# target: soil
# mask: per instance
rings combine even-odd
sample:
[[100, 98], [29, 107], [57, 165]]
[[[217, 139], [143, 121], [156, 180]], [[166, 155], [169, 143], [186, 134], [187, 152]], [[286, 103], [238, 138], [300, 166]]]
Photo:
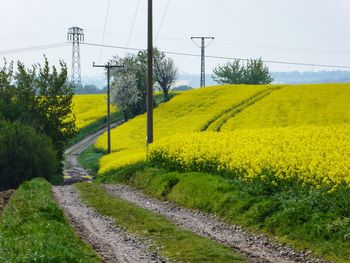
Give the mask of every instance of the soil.
[[12, 195], [15, 191], [16, 190], [11, 189], [10, 190], [2, 191], [0, 193], [0, 211], [2, 211]]
[[275, 241], [263, 235], [257, 235], [244, 231], [241, 227], [226, 223], [211, 215], [206, 214], [199, 211], [186, 209], [172, 203], [162, 201], [146, 196], [137, 190], [123, 185], [105, 185], [105, 187], [112, 195], [135, 204], [146, 209], [163, 215], [175, 224], [200, 235], [211, 239], [226, 245], [247, 256], [248, 260], [255, 262], [272, 262], [287, 263], [296, 262], [321, 263], [328, 262], [322, 259], [312, 258], [312, 251], [302, 252], [298, 252], [287, 246], [279, 244]]
[[167, 260], [160, 257], [157, 252], [152, 251], [150, 248], [151, 245], [149, 241], [145, 240], [141, 240], [135, 236], [127, 232], [122, 228], [117, 226], [113, 219], [100, 215], [80, 201], [79, 196], [73, 186], [66, 185], [53, 188], [54, 197], [64, 210], [67, 217], [79, 236], [93, 247], [96, 252], [100, 255], [105, 262], [167, 262]]
[[[97, 132], [84, 138], [84, 139], [73, 145], [65, 151], [64, 174], [65, 175], [64, 180], [64, 185], [68, 185], [79, 182], [88, 181], [92, 181], [93, 177], [90, 171], [86, 170], [79, 165], [78, 160], [78, 156], [86, 149], [96, 142], [97, 138], [107, 130], [107, 128], [103, 128]], [[119, 122], [111, 124], [111, 129], [122, 123]]]
[[[152, 252], [151, 247], [153, 247], [149, 240], [142, 240], [135, 236], [128, 233], [122, 228], [117, 226], [112, 219], [100, 215], [80, 201], [79, 197], [74, 187], [67, 185], [77, 182], [86, 181], [86, 175], [90, 174], [78, 164], [77, 158], [81, 152], [95, 142], [98, 136], [106, 130], [102, 130], [97, 133], [87, 137], [67, 150], [66, 155], [65, 174], [71, 177], [65, 180], [65, 185], [53, 189], [55, 199], [64, 210], [70, 222], [80, 237], [91, 245], [101, 256], [105, 262], [167, 262], [167, 259], [162, 259], [157, 252]], [[327, 261], [313, 257], [311, 250], [299, 252], [288, 246], [280, 244], [267, 236], [250, 233], [242, 229], [242, 227], [226, 223], [212, 215], [205, 214], [199, 211], [186, 209], [174, 204], [148, 197], [137, 190], [123, 185], [104, 185], [111, 194], [149, 210], [163, 215], [175, 224], [200, 235], [224, 244], [245, 255], [250, 262], [292, 263], [296, 262], [311, 263], [323, 263]]]

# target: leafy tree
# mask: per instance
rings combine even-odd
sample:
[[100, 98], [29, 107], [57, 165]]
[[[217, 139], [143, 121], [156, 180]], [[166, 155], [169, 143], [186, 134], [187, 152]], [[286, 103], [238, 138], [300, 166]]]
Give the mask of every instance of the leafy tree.
[[169, 91], [176, 79], [178, 74], [178, 70], [175, 65], [173, 59], [166, 57], [164, 53], [157, 50], [155, 50], [154, 55], [155, 53], [154, 59], [155, 77], [155, 81], [156, 81], [163, 92], [165, 101], [169, 100]]
[[147, 56], [144, 52], [140, 52], [137, 54], [128, 54], [123, 58], [115, 56], [110, 62], [119, 65], [124, 65], [124, 68], [116, 69], [111, 72], [112, 78], [116, 80], [126, 74], [134, 76], [136, 81], [136, 87], [138, 91], [139, 99], [137, 103], [130, 105], [129, 109], [130, 113], [134, 116], [144, 113], [146, 110], [146, 104], [147, 82]]
[[58, 168], [60, 167], [60, 163], [58, 159], [51, 139], [47, 136], [43, 134], [38, 134], [32, 127], [23, 125], [24, 124], [0, 121], [0, 190], [12, 188], [17, 188], [23, 181], [32, 179], [36, 177], [43, 177], [53, 183], [57, 183], [59, 179], [58, 174]]
[[36, 65], [28, 69], [20, 62], [17, 63], [17, 71], [14, 73], [12, 63], [8, 65], [5, 63], [4, 67], [0, 70], [0, 114], [4, 120], [11, 122], [18, 122], [22, 124], [33, 126], [38, 133], [43, 133], [50, 137], [53, 143], [59, 159], [63, 159], [63, 154], [65, 143], [76, 133], [75, 119], [72, 113], [72, 100], [74, 93], [74, 87], [68, 84], [67, 79], [67, 66], [62, 62], [60, 63], [61, 69], [59, 72], [55, 67], [50, 68], [49, 63], [45, 57], [44, 65]]
[[216, 82], [224, 84], [267, 84], [272, 82], [273, 80], [270, 74], [269, 70], [267, 66], [263, 64], [263, 62], [261, 58], [257, 59], [251, 59], [245, 64], [247, 65], [241, 64], [240, 60], [234, 60], [233, 62], [229, 62], [222, 66], [220, 65], [214, 69], [212, 77]]
[[133, 105], [137, 104], [140, 99], [140, 93], [137, 87], [137, 81], [135, 75], [126, 72], [123, 74], [121, 74], [116, 78], [112, 84], [111, 95], [111, 102], [117, 106], [124, 114], [125, 121], [129, 120], [128, 119], [128, 111]]
[[[115, 79], [122, 76], [126, 74], [134, 76], [136, 81], [136, 86], [138, 90], [138, 96], [139, 98], [137, 102], [129, 105], [127, 112], [134, 116], [144, 113], [146, 109], [147, 81], [147, 51], [141, 51], [136, 54], [128, 54], [123, 58], [116, 56], [111, 60], [111, 63], [120, 65], [124, 65], [124, 68], [118, 69], [113, 70], [111, 75]], [[157, 82], [164, 92], [164, 96], [166, 100], [169, 98], [169, 90], [171, 86], [175, 80], [177, 75], [177, 69], [175, 68], [174, 63], [171, 59], [166, 57], [164, 53], [154, 49], [154, 74], [153, 79], [155, 84]]]
[[236, 60], [232, 62], [228, 62], [224, 65], [223, 66], [219, 65], [215, 68], [214, 68], [212, 77], [214, 81], [224, 84], [239, 84], [244, 82], [244, 67], [241, 66], [239, 60]]
[[244, 72], [244, 76], [243, 78], [245, 82], [245, 84], [266, 84], [270, 83], [274, 80], [273, 79], [270, 74], [268, 67], [264, 65], [262, 60], [261, 58], [259, 59], [250, 59], [247, 63]]

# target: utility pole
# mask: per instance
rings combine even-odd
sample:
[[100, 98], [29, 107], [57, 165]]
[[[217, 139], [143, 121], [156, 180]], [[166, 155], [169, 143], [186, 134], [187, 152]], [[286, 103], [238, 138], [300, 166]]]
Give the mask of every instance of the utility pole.
[[113, 65], [112, 65], [108, 62], [107, 64], [103, 65], [96, 65], [94, 61], [93, 63], [93, 67], [102, 67], [106, 69], [107, 69], [107, 136], [108, 154], [111, 153], [111, 127], [110, 108], [110, 70], [114, 68], [121, 68], [125, 66]]
[[67, 41], [72, 43], [72, 65], [71, 76], [71, 80], [75, 87], [81, 87], [81, 77], [80, 56], [80, 43], [85, 41], [84, 40], [84, 36], [83, 29], [78, 27], [72, 27], [68, 29], [67, 37]]
[[147, 54], [148, 68], [147, 73], [148, 71], [147, 84], [147, 146], [153, 143], [153, 5], [152, 0], [148, 0], [148, 43]]
[[201, 48], [201, 72], [200, 83], [200, 87], [205, 87], [205, 48], [210, 45], [211, 41], [208, 45], [205, 45], [205, 40], [208, 39], [214, 40], [216, 38], [212, 37], [191, 37], [191, 40], [197, 39], [201, 39], [201, 46], [196, 45]]

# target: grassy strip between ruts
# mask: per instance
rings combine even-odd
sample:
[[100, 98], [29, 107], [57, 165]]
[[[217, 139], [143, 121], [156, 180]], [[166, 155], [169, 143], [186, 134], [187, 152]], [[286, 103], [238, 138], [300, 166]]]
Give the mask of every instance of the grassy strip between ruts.
[[162, 216], [139, 207], [126, 201], [116, 198], [107, 193], [102, 187], [96, 184], [80, 183], [75, 186], [79, 190], [82, 200], [98, 211], [99, 213], [113, 218], [117, 225], [125, 227], [130, 232], [142, 237], [152, 240], [158, 249], [159, 253], [173, 261], [188, 262], [245, 262], [245, 260], [241, 255], [237, 254], [230, 249], [220, 244], [182, 229], [176, 226]]
[[101, 260], [89, 246], [82, 241], [74, 234], [74, 230], [70, 227], [62, 211], [54, 201], [52, 197], [51, 185], [43, 179], [35, 179], [21, 185], [5, 208], [0, 218], [0, 262], [13, 262], [17, 263], [22, 262], [65, 262], [69, 263], [80, 262], [101, 262]]
[[105, 155], [106, 153], [100, 150], [95, 148], [94, 145], [91, 145], [91, 146], [82, 152], [78, 157], [78, 161], [82, 167], [91, 171], [93, 175], [95, 175], [96, 177], [99, 167], [99, 159]]
[[165, 199], [183, 206], [217, 214], [229, 222], [242, 225], [253, 231], [257, 230], [277, 236], [280, 241], [290, 244], [301, 250], [313, 250], [319, 255], [335, 262], [349, 262], [350, 254], [350, 192], [348, 188], [340, 189], [334, 193], [329, 193], [321, 189], [310, 191], [298, 185], [286, 184], [285, 187], [271, 192], [271, 188], [265, 186], [259, 182], [253, 183], [244, 182], [239, 180], [229, 180], [219, 176], [206, 173], [190, 172], [173, 172], [163, 169], [151, 167], [145, 163], [139, 163], [97, 178], [97, 182], [104, 183], [125, 183], [140, 189], [149, 194], [161, 199]]

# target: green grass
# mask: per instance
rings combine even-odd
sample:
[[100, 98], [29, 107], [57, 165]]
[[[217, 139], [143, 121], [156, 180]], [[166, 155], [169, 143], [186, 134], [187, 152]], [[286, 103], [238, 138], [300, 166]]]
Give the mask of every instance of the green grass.
[[[107, 118], [106, 116], [101, 118], [87, 126], [79, 130], [77, 134], [70, 140], [66, 147], [67, 148], [78, 142], [86, 137], [91, 134], [95, 133], [100, 130], [107, 126]], [[111, 123], [120, 122], [118, 121], [123, 121], [123, 114], [120, 112], [114, 112], [116, 113], [111, 113]]]
[[73, 230], [69, 225], [64, 216], [63, 212], [54, 201], [52, 197], [51, 185], [43, 179], [35, 179], [21, 185], [5, 208], [0, 218], [0, 262], [44, 262], [101, 262], [101, 260], [89, 246], [83, 242], [75, 235]]
[[160, 254], [175, 261], [196, 263], [194, 262], [246, 262], [242, 256], [235, 253], [230, 249], [220, 244], [205, 238], [199, 236], [175, 226], [164, 217], [158, 214], [152, 212], [120, 199], [114, 197], [109, 194], [100, 186], [96, 184], [82, 183], [76, 185], [82, 199], [100, 213], [113, 218], [119, 226], [123, 226], [128, 231], [144, 238], [152, 240], [159, 249]]
[[145, 163], [140, 163], [96, 178], [98, 183], [123, 183], [136, 187], [153, 196], [174, 202], [185, 207], [197, 209], [218, 215], [229, 222], [242, 225], [251, 230], [277, 236], [280, 241], [290, 244], [301, 250], [310, 249], [316, 252], [316, 254], [336, 262], [349, 262], [350, 254], [350, 189], [346, 187], [340, 189], [334, 193], [330, 193], [325, 190], [312, 190], [303, 188], [299, 185], [288, 183], [272, 191], [268, 184], [243, 182], [238, 180], [229, 180], [219, 176], [205, 173], [191, 172], [173, 172], [150, 166]]
[[98, 164], [99, 160], [105, 153], [95, 148], [94, 145], [91, 145], [91, 146], [82, 152], [78, 157], [78, 161], [85, 169], [89, 169], [92, 173], [94, 175], [96, 175], [98, 171], [99, 167]]

